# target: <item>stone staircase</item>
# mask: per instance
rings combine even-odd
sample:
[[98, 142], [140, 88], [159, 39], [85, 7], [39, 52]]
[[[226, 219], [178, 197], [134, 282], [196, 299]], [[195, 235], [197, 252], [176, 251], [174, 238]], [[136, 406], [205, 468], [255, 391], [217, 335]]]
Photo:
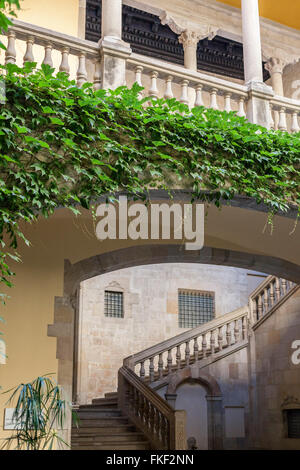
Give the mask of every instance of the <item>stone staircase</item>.
[[217, 361], [239, 349], [247, 346], [250, 331], [256, 328], [266, 318], [299, 287], [294, 283], [269, 275], [250, 296], [248, 305], [210, 321], [126, 358], [118, 372], [118, 393], [107, 393], [104, 398], [95, 398], [90, 405], [81, 405], [75, 409], [79, 418], [79, 425], [72, 428], [71, 450], [146, 450], [150, 449], [167, 450], [171, 449], [182, 450], [186, 449], [185, 423], [184, 410], [176, 410], [164, 399], [157, 394], [156, 390], [173, 378], [179, 372], [196, 363], [200, 369], [212, 361]]
[[92, 405], [82, 405], [75, 409], [79, 419], [78, 427], [73, 424], [71, 440], [71, 450], [146, 450], [150, 449], [150, 445], [144, 434], [138, 431], [136, 427], [130, 421], [118, 408], [117, 393], [107, 393], [104, 398], [98, 398], [92, 401]]

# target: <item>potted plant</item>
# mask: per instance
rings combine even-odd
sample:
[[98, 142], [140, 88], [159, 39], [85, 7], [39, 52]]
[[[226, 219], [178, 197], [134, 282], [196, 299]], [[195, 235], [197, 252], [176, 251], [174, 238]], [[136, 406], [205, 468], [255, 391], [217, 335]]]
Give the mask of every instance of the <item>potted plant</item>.
[[[8, 393], [14, 390], [7, 402], [8, 406], [16, 402], [12, 418], [14, 428], [11, 436], [5, 439], [1, 447], [4, 451], [12, 448], [16, 450], [46, 450], [59, 449], [69, 445], [65, 442], [61, 435], [65, 422], [68, 406], [71, 410], [71, 405], [62, 399], [62, 389], [51, 376], [51, 373], [37, 378], [29, 383], [19, 385], [15, 388], [9, 390], [3, 393]], [[73, 420], [77, 423], [77, 417], [76, 413], [72, 411]]]

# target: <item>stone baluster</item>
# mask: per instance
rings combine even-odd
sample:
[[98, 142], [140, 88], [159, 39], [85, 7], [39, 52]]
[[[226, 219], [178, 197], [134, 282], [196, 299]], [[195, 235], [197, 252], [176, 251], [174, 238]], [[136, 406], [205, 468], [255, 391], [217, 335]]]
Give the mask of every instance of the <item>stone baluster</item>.
[[168, 423], [165, 416], [163, 415], [161, 415], [161, 432], [163, 443], [163, 444], [166, 448], [168, 445]]
[[245, 98], [242, 95], [239, 99], [239, 106], [238, 110], [237, 115], [241, 117], [246, 117], [246, 115], [244, 107]]
[[151, 85], [148, 94], [150, 96], [158, 97], [159, 92], [158, 91], [157, 84], [158, 72], [156, 71], [152, 71], [150, 76], [151, 78]]
[[77, 86], [80, 87], [87, 81], [86, 61], [86, 56], [84, 52], [81, 52], [79, 55], [78, 60], [77, 79]]
[[167, 362], [168, 372], [170, 373], [172, 369], [172, 351], [170, 348], [168, 351]]
[[267, 313], [269, 309], [269, 303], [268, 292], [268, 288], [266, 288], [268, 287], [264, 288], [264, 295], [263, 293], [264, 301], [264, 313]]
[[154, 433], [155, 425], [155, 410], [154, 406], [150, 403], [149, 410], [149, 427], [152, 434]]
[[59, 69], [60, 72], [65, 72], [68, 76], [70, 72], [69, 59], [70, 48], [68, 47], [64, 47], [61, 52], [61, 63]]
[[231, 93], [225, 93], [225, 102], [224, 109], [226, 112], [230, 112], [232, 111], [231, 106]]
[[101, 73], [101, 60], [96, 60], [95, 65], [94, 79], [93, 84], [95, 92], [96, 91], [100, 89], [101, 89], [102, 84]]
[[217, 93], [218, 89], [216, 88], [212, 88], [210, 91], [210, 108], [218, 110], [219, 109], [217, 101]]
[[185, 362], [186, 366], [188, 366], [190, 361], [190, 352], [189, 341], [188, 341], [184, 344], [186, 344], [185, 351]]
[[181, 350], [180, 345], [177, 346], [176, 357], [177, 369], [179, 370], [181, 367]]
[[196, 97], [194, 105], [195, 107], [200, 106], [204, 106], [202, 95], [203, 84], [198, 84], [196, 87], [195, 92], [196, 90]]
[[26, 62], [34, 62], [33, 47], [34, 41], [34, 37], [32, 36], [28, 36], [26, 42], [26, 50], [23, 59], [23, 64], [25, 65]]
[[211, 355], [213, 356], [215, 353], [215, 338], [214, 331], [213, 329], [210, 333], [210, 343]]
[[235, 320], [234, 323], [234, 343], [237, 343], [239, 340], [239, 320]]
[[262, 294], [259, 294], [258, 297], [258, 320], [262, 317], [263, 311]]
[[276, 302], [278, 302], [281, 296], [280, 287], [280, 279], [276, 277], [275, 280], [275, 292]]
[[52, 49], [53, 49], [52, 45], [50, 42], [46, 44], [44, 48], [44, 57], [43, 64], [48, 65], [51, 67], [53, 67], [52, 53]]
[[202, 337], [202, 348], [203, 358], [206, 358], [207, 352], [207, 344], [206, 337], [205, 333]]
[[275, 296], [274, 287], [274, 283], [275, 282], [271, 281], [270, 286], [270, 307], [274, 307], [273, 306], [275, 302]]
[[155, 422], [155, 435], [157, 436], [159, 440], [161, 439], [160, 430], [160, 423], [161, 415], [159, 411], [157, 410], [156, 409]]
[[172, 89], [172, 83], [173, 77], [172, 75], [168, 75], [166, 79], [165, 88], [164, 98], [167, 99], [172, 99], [174, 96]]
[[199, 353], [198, 338], [194, 338], [194, 362], [197, 362], [199, 357]]
[[144, 362], [143, 360], [140, 364], [140, 378], [143, 380], [145, 376], [145, 371]]
[[288, 130], [287, 129], [286, 113], [286, 109], [285, 107], [281, 107], [279, 113], [279, 118], [278, 129], [284, 131]]
[[242, 319], [242, 339], [245, 340], [247, 336], [247, 316], [244, 316]]
[[222, 327], [221, 325], [218, 329], [218, 344], [219, 350], [220, 352], [223, 348], [223, 336]]
[[8, 36], [8, 40], [7, 47], [5, 53], [5, 64], [14, 64], [16, 61], [16, 50], [15, 46], [16, 36], [15, 32], [14, 32], [10, 30], [7, 35]]
[[295, 110], [292, 114], [292, 122], [291, 131], [294, 132], [299, 132], [300, 130], [299, 124], [298, 121], [298, 112], [296, 111]]
[[284, 296], [287, 292], [287, 281], [285, 279], [281, 279], [282, 287], [282, 291]]
[[150, 413], [149, 407], [149, 403], [148, 399], [146, 399], [144, 405], [144, 424], [146, 428], [149, 428], [149, 411]]
[[159, 378], [160, 380], [163, 376], [163, 362], [162, 353], [160, 353], [159, 355], [158, 364], [158, 368]]
[[227, 347], [231, 345], [231, 323], [229, 323], [231, 322], [227, 323], [226, 328], [226, 339]]
[[142, 75], [143, 67], [141, 66], [136, 66], [135, 71], [135, 82], [140, 86], [142, 86]]
[[273, 117], [273, 106], [269, 101], [269, 125], [270, 129], [275, 129], [275, 123]]
[[251, 300], [252, 312], [253, 318], [252, 316], [252, 321], [255, 322], [258, 320], [258, 316], [257, 303], [257, 298], [255, 298]]
[[149, 368], [149, 372], [150, 382], [153, 382], [154, 380], [154, 357], [151, 357], [150, 360]]
[[189, 104], [188, 93], [188, 85], [189, 81], [187, 80], [183, 80], [181, 83], [181, 93], [180, 102], [187, 105]]

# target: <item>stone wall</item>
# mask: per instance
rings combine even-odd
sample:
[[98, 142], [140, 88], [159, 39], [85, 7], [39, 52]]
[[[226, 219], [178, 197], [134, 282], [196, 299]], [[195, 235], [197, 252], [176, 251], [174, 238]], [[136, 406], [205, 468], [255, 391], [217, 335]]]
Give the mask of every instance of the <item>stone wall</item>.
[[264, 449], [300, 449], [300, 439], [287, 438], [286, 429], [284, 421], [284, 410], [288, 408], [300, 408], [300, 365], [293, 364], [292, 355], [294, 351], [291, 347], [293, 341], [300, 340], [300, 289], [275, 311], [264, 323], [259, 326], [255, 332], [256, 356], [256, 396], [257, 406], [255, 435], [256, 439], [255, 446]]
[[[178, 328], [178, 288], [215, 291], [215, 315], [219, 316], [234, 310], [247, 304], [249, 292], [263, 279], [255, 275], [249, 276], [247, 270], [206, 265], [178, 264], [163, 264], [128, 268], [95, 277], [81, 283], [80, 294], [79, 319], [78, 370], [77, 400], [81, 403], [89, 403], [93, 398], [103, 396], [104, 393], [115, 391], [117, 387], [117, 372], [124, 358], [185, 331], [185, 328]], [[104, 293], [106, 289], [124, 291], [124, 318], [104, 317]]]

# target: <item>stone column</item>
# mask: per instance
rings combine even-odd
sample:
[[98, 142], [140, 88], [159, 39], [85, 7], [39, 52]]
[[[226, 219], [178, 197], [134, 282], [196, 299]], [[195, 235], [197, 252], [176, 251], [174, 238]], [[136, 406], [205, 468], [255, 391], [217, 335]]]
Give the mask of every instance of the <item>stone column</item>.
[[179, 37], [179, 43], [183, 44], [184, 54], [184, 67], [190, 70], [197, 71], [197, 46], [199, 39], [199, 34], [193, 31], [185, 30]]
[[276, 95], [283, 96], [284, 96], [283, 89], [283, 80], [282, 76], [283, 74], [283, 70], [286, 64], [283, 60], [275, 57], [270, 57], [265, 65], [266, 70], [268, 70], [270, 74], [272, 82], [272, 86], [274, 91]]
[[113, 89], [126, 84], [126, 60], [132, 52], [129, 44], [122, 41], [122, 0], [102, 0], [102, 37], [99, 43], [101, 58], [101, 70], [102, 88], [109, 89]]
[[243, 40], [244, 61], [245, 77], [245, 82], [247, 83], [252, 81], [263, 82], [262, 67], [262, 60], [261, 45], [258, 0], [242, 0], [242, 18]]
[[260, 30], [258, 0], [242, 0], [242, 18], [243, 40], [245, 82], [248, 88], [247, 118], [250, 122], [261, 125], [268, 128], [270, 127], [270, 111], [269, 102], [274, 94], [272, 88], [263, 83], [262, 59]]

